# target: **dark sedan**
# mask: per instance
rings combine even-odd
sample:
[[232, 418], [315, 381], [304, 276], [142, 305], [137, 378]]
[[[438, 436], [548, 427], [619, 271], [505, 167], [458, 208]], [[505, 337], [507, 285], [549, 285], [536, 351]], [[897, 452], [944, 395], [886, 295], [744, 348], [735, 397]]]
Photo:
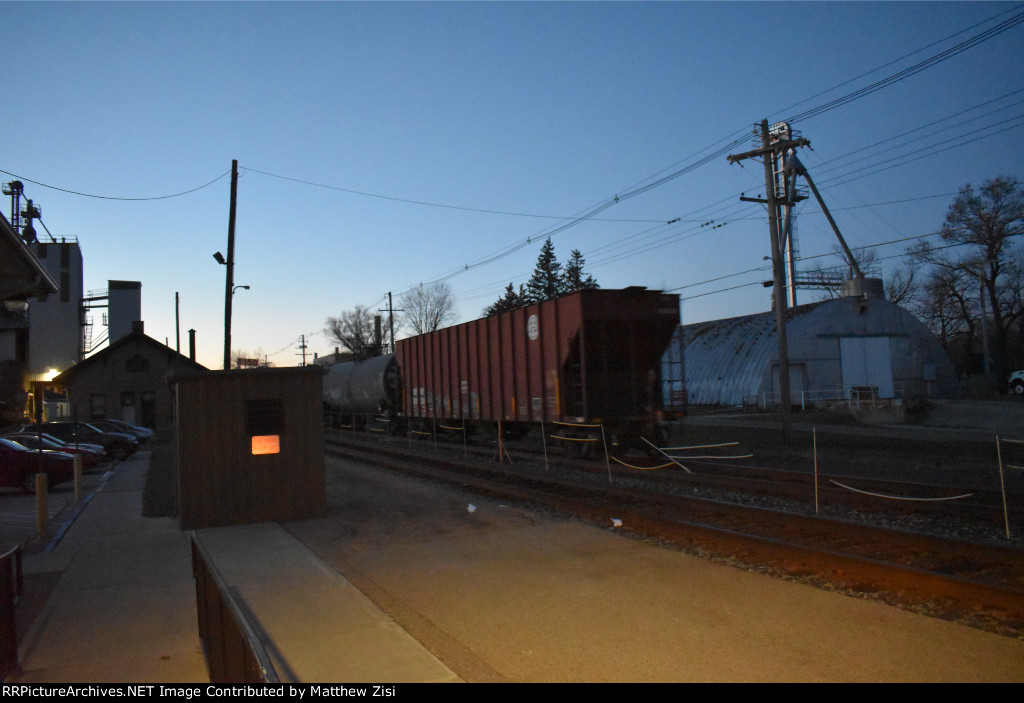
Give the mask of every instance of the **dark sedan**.
[[135, 437], [125, 433], [105, 432], [84, 422], [58, 421], [44, 423], [40, 426], [34, 424], [22, 425], [21, 432], [42, 432], [50, 434], [67, 443], [82, 442], [92, 443], [101, 445], [114, 460], [120, 461], [135, 453], [139, 447], [139, 443]]
[[140, 443], [144, 443], [152, 437], [153, 433], [151, 429], [126, 423], [116, 420], [105, 419], [103, 420], [90, 420], [89, 424], [105, 432], [119, 432], [133, 435]]

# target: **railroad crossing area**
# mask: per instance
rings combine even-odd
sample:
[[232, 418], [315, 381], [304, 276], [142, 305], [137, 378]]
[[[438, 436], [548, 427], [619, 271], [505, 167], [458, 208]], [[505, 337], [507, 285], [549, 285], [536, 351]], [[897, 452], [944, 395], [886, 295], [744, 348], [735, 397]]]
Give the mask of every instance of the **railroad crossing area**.
[[[455, 489], [331, 461], [328, 467], [328, 511], [324, 518], [200, 531], [224, 580], [242, 596], [280, 666], [279, 675], [311, 682], [464, 680], [485, 681], [1024, 681], [1024, 641], [789, 582], [623, 537], [615, 531], [468, 495]], [[145, 452], [127, 463], [88, 504], [52, 551], [26, 557], [26, 571], [56, 575], [53, 591], [21, 643], [22, 682], [196, 682], [209, 680], [197, 632], [195, 591], [187, 536], [171, 518], [141, 518], [141, 493], [149, 456]], [[323, 636], [312, 619], [339, 621], [338, 594], [349, 593], [379, 626], [369, 626], [348, 613], [353, 630]], [[346, 638], [374, 654], [360, 673], [338, 657], [338, 640]], [[426, 667], [415, 671], [382, 667], [387, 658], [411, 653]], [[383, 651], [368, 643], [376, 630], [385, 630], [395, 647]], [[300, 668], [302, 656], [319, 656], [318, 670]], [[332, 583], [330, 593], [306, 585]], [[305, 568], [320, 573], [315, 579], [300, 575]]]

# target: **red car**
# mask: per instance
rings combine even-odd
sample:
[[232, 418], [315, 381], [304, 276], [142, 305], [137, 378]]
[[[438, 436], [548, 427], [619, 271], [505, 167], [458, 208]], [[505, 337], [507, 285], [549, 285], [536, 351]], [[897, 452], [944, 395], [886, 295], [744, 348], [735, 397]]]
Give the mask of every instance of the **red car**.
[[71, 455], [63, 452], [43, 451], [33, 451], [11, 440], [0, 438], [0, 486], [19, 487], [29, 493], [35, 493], [35, 474], [41, 472], [48, 476], [48, 485], [52, 487], [73, 479], [73, 459]]
[[72, 443], [66, 443], [51, 435], [45, 434], [29, 433], [4, 434], [3, 437], [33, 450], [40, 449], [68, 453], [72, 455], [81, 454], [83, 458], [82, 465], [83, 471], [91, 471], [101, 463], [110, 459], [101, 445], [80, 443], [76, 445]]

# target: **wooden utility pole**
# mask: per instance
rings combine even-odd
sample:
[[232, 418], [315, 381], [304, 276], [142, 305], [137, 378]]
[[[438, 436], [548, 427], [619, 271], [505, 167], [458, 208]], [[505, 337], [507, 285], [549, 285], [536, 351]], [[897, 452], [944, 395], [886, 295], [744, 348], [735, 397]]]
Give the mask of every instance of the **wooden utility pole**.
[[397, 312], [403, 312], [405, 309], [394, 309], [393, 306], [392, 292], [389, 291], [388, 296], [388, 309], [378, 309], [379, 312], [388, 312], [389, 316], [390, 351], [391, 353], [395, 353], [396, 349], [395, 344], [394, 314]]
[[391, 354], [395, 352], [395, 341], [394, 318], [394, 313], [392, 297], [392, 294], [389, 290], [388, 297], [389, 319], [391, 349], [390, 347]]
[[175, 292], [175, 312], [176, 334], [176, 350], [180, 355], [180, 306], [179, 293]]
[[805, 139], [781, 139], [771, 142], [768, 121], [763, 119], [760, 125], [761, 148], [741, 154], [728, 156], [728, 162], [733, 163], [752, 157], [761, 157], [764, 165], [766, 199], [740, 197], [744, 201], [766, 204], [769, 218], [771, 255], [773, 267], [773, 298], [778, 342], [780, 407], [784, 442], [790, 441], [791, 423], [790, 417], [791, 399], [786, 328], [786, 294], [784, 280], [783, 238], [780, 229], [780, 205], [788, 201], [778, 199], [774, 165], [780, 155], [795, 147], [809, 145], [809, 141]]
[[237, 160], [232, 160], [232, 167], [228, 235], [228, 246], [226, 264], [225, 325], [223, 369], [228, 371], [231, 367], [231, 325], [233, 288], [234, 248], [238, 172]]

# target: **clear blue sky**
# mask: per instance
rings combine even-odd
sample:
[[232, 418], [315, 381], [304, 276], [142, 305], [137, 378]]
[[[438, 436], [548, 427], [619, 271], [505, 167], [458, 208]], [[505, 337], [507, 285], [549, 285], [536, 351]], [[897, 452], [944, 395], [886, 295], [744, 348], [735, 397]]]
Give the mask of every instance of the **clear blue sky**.
[[[753, 124], [790, 118], [901, 72], [1023, 12], [1013, 3], [718, 3], [206, 3], [1, 3], [4, 129], [0, 181], [18, 177], [92, 195], [140, 199], [188, 191], [229, 172], [232, 159], [240, 161], [235, 282], [252, 288], [234, 295], [233, 348], [266, 354], [279, 366], [299, 363], [298, 340], [305, 333], [311, 354], [334, 349], [323, 333], [325, 319], [359, 304], [382, 308], [387, 294], [447, 276], [458, 298], [459, 323], [475, 318], [512, 283], [526, 282], [546, 234], [572, 217], [728, 147], [722, 155], [553, 236], [560, 260], [579, 248], [602, 287], [644, 286], [680, 290], [685, 323], [768, 310], [767, 270], [696, 284], [762, 266], [769, 252], [765, 214], [737, 196], [763, 193], [761, 164], [729, 165], [724, 154], [750, 150]], [[814, 148], [800, 153], [852, 247], [936, 232], [957, 189], [999, 175], [1020, 176], [1024, 145], [1024, 29], [1019, 24], [900, 81], [824, 113], [792, 123]], [[141, 280], [147, 334], [175, 344], [174, 294], [180, 291], [182, 330], [197, 329], [199, 361], [218, 369], [222, 358], [224, 270], [210, 255], [226, 249], [230, 179], [226, 176], [207, 187], [176, 199], [130, 201], [83, 197], [25, 182], [51, 233], [79, 237], [88, 289], [105, 288], [107, 279]], [[818, 206], [808, 200], [798, 215], [800, 254], [807, 258], [832, 251], [834, 238]], [[532, 243], [486, 266], [471, 266], [528, 239]], [[879, 248], [882, 257], [902, 252], [907, 243]]]

